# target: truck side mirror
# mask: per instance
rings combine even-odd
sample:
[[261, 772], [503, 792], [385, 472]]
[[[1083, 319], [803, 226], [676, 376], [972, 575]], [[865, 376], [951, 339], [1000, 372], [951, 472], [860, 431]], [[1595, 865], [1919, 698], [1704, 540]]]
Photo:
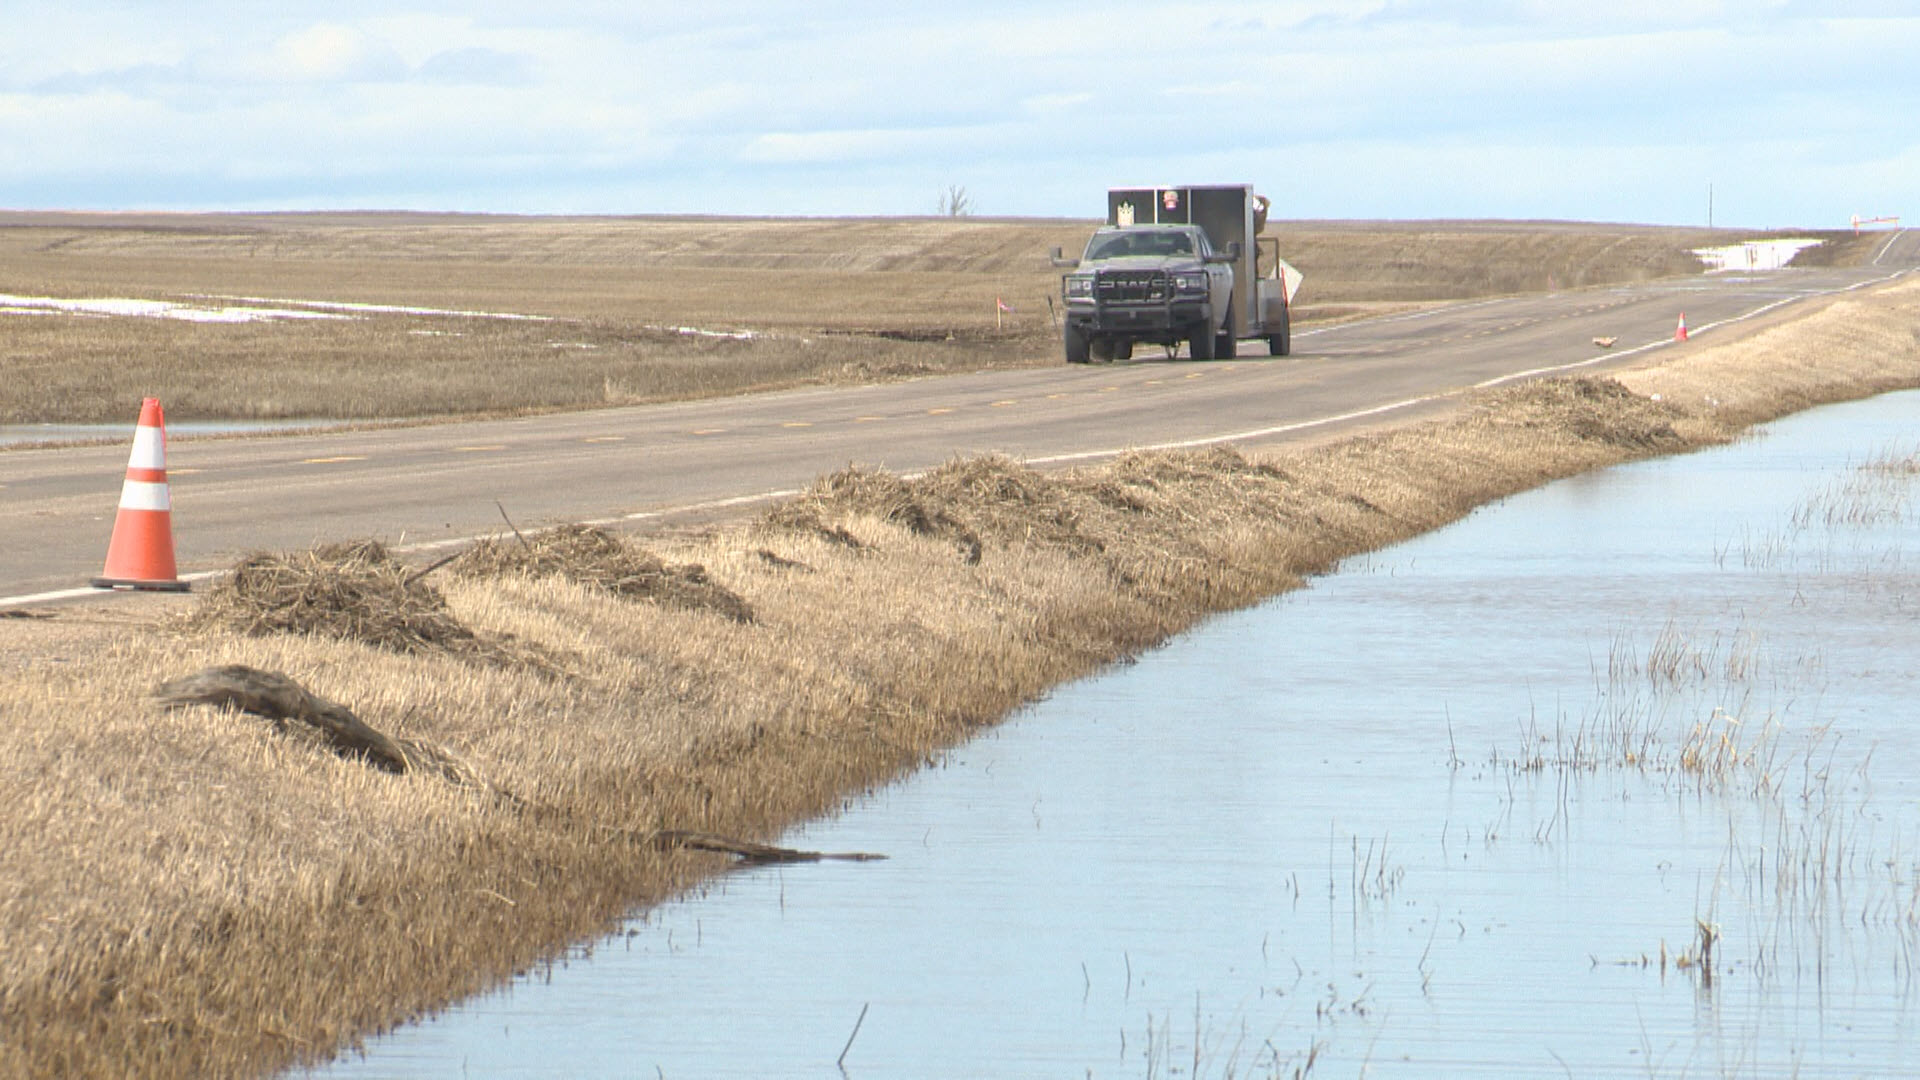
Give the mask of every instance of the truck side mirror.
[[1243, 251], [1238, 241], [1227, 241], [1216, 253], [1222, 261], [1233, 262], [1239, 260]]
[[1063, 257], [1063, 251], [1060, 246], [1056, 246], [1051, 249], [1050, 254], [1051, 263], [1055, 268], [1070, 269], [1078, 267], [1080, 260], [1076, 259], [1070, 259]]

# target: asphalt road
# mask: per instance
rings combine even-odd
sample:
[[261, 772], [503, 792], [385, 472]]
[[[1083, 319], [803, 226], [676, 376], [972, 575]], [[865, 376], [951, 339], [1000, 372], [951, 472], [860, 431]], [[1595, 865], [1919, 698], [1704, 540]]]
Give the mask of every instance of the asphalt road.
[[[1883, 280], [1920, 266], [1920, 234], [1895, 233], [1874, 267], [1713, 275], [1623, 287], [1484, 301], [1296, 333], [1293, 357], [1168, 363], [1149, 347], [1125, 364], [1055, 367], [516, 419], [315, 435], [171, 441], [168, 459], [175, 543], [183, 575], [225, 568], [243, 552], [370, 536], [408, 547], [451, 543], [503, 529], [501, 506], [521, 528], [565, 521], [666, 522], [722, 512], [802, 488], [819, 475], [855, 462], [912, 472], [960, 455], [994, 451], [1042, 464], [1094, 459], [1130, 448], [1227, 441], [1248, 445], [1286, 442], [1432, 410], [1463, 390], [1563, 370], [1602, 370], [1669, 347], [1682, 312], [1694, 337], [1714, 340], [1805, 299]], [[128, 446], [0, 452], [0, 607], [62, 599], [101, 570], [126, 467]], [[1601, 335], [1619, 339], [1610, 351], [1592, 344]]]

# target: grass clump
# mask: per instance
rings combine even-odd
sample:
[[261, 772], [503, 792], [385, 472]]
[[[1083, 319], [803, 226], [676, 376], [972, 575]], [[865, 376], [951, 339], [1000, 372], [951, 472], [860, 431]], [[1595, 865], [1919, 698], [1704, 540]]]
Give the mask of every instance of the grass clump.
[[442, 653], [495, 663], [523, 662], [531, 658], [508, 639], [479, 634], [452, 614], [442, 593], [377, 541], [365, 540], [352, 543], [324, 545], [300, 553], [256, 553], [245, 558], [215, 584], [184, 621], [190, 629], [230, 631], [249, 636], [312, 635], [367, 645], [403, 655]]
[[566, 524], [528, 538], [491, 538], [478, 542], [457, 560], [457, 571], [465, 577], [481, 579], [511, 575], [531, 577], [559, 577], [620, 598], [687, 610], [710, 612], [744, 625], [754, 621], [753, 609], [740, 595], [713, 579], [701, 564], [671, 564], [599, 527]]

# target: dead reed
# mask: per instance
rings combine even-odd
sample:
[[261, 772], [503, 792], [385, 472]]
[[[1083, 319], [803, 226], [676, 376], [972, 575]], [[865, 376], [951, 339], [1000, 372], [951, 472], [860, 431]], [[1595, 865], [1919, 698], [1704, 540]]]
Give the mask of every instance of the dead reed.
[[[343, 560], [384, 583], [382, 594], [339, 567], [272, 572], [239, 617], [180, 633], [169, 604], [234, 604], [224, 597], [140, 599], [142, 617], [8, 620], [9, 661], [0, 669], [0, 1002], [0, 1073], [19, 1075], [252, 1075], [329, 1057], [369, 1034], [493, 984], [722, 868], [723, 856], [608, 844], [607, 829], [700, 831], [764, 840], [912, 767], [1058, 684], [1161, 640], [1211, 612], [1250, 603], [1339, 561], [1455, 520], [1476, 506], [1557, 476], [1727, 438], [1742, 424], [1805, 404], [1920, 383], [1920, 286], [1863, 295], [1735, 345], [1682, 351], [1669, 366], [1624, 377], [1507, 388], [1445, 419], [1267, 457], [1228, 451], [1137, 455], [1068, 474], [1041, 474], [1005, 459], [957, 462], [913, 481], [876, 474], [827, 477], [794, 507], [711, 534], [652, 540], [662, 564], [698, 564], [752, 608], [751, 623], [663, 603], [636, 603], [563, 572], [433, 577], [444, 616], [476, 638], [515, 641], [568, 660], [560, 667], [483, 663], [431, 642], [461, 635], [395, 617], [426, 582], [366, 551]], [[234, 664], [283, 673], [394, 737], [439, 746], [496, 785], [556, 810], [530, 819], [455, 785], [368, 769], [207, 705], [161, 711], [147, 693], [189, 671]], [[1789, 874], [1829, 875], [1848, 838], [1808, 835]], [[1719, 769], [1718, 727], [1705, 732], [1695, 757]], [[1359, 860], [1383, 894], [1386, 859]]]

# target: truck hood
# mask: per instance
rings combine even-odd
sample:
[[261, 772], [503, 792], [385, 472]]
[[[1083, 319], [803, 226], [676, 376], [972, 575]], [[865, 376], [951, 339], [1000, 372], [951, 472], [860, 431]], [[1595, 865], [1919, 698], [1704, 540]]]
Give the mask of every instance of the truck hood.
[[1193, 256], [1126, 256], [1082, 263], [1080, 270], [1090, 272], [1109, 269], [1124, 270], [1155, 270], [1162, 269], [1170, 271], [1198, 270], [1204, 267], [1203, 260]]

